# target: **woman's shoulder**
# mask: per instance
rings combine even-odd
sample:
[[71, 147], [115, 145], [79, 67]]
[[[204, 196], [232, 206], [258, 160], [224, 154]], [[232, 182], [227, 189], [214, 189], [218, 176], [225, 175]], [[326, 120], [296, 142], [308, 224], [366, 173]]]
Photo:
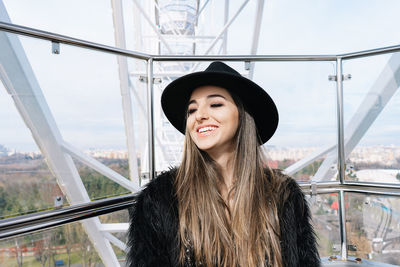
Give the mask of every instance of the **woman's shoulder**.
[[301, 190], [296, 180], [290, 176], [286, 174], [283, 170], [279, 169], [270, 169], [265, 171], [267, 172], [266, 173], [270, 180], [270, 181], [273, 180], [278, 190], [287, 190], [296, 191]]
[[134, 203], [130, 208], [129, 213], [130, 211], [131, 222], [136, 219], [142, 216], [146, 217], [149, 221], [158, 218], [164, 219], [169, 213], [173, 214], [176, 206], [175, 199], [175, 193], [173, 181], [176, 169], [172, 168], [167, 171], [163, 172], [144, 186], [143, 186], [142, 190], [135, 195]]
[[273, 178], [275, 181], [275, 191], [279, 200], [281, 204], [284, 203], [293, 202], [300, 201], [296, 204], [301, 204], [304, 200], [304, 194], [296, 180], [279, 169], [272, 169], [271, 171]]
[[171, 198], [174, 194], [174, 183], [176, 172], [176, 168], [169, 168], [171, 169], [162, 172], [155, 178], [147, 183], [138, 194], [138, 199], [145, 198], [152, 199], [161, 201], [166, 198]]

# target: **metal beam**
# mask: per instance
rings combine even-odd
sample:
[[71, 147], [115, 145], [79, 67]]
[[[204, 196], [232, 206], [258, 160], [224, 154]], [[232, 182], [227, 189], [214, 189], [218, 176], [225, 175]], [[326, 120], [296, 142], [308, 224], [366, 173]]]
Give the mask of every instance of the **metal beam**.
[[[208, 49], [205, 51], [204, 55], [208, 55], [211, 51], [215, 45], [226, 32], [227, 30], [244, 8], [247, 4], [249, 1], [250, 0], [245, 0], [239, 8], [231, 19], [225, 24], [223, 28], [218, 35], [214, 38], [213, 42], [209, 45]], [[191, 69], [189, 72], [189, 73], [193, 72], [198, 68], [199, 64], [200, 63], [196, 63]]]
[[38, 39], [41, 39], [49, 41], [57, 41], [57, 42], [70, 45], [108, 53], [131, 57], [139, 59], [146, 60], [151, 57], [150, 55], [143, 53], [121, 49], [109, 46], [88, 41], [67, 36], [49, 32], [37, 29], [14, 24], [10, 23], [8, 19], [8, 21], [0, 21], [0, 31], [3, 31], [31, 37]]
[[[120, 87], [122, 100], [122, 106], [125, 129], [127, 145], [129, 168], [130, 178], [134, 183], [136, 188], [139, 188], [139, 174], [137, 156], [137, 151], [135, 141], [135, 135], [133, 121], [134, 123], [132, 100], [129, 87], [129, 74], [127, 58], [118, 55], [117, 59], [119, 70]], [[122, 0], [112, 0], [113, 17], [115, 40], [116, 46], [123, 49], [126, 49], [125, 31], [122, 6]]]
[[147, 62], [147, 104], [148, 126], [148, 148], [149, 170], [149, 179], [151, 180], [155, 178], [155, 155], [154, 124], [154, 97], [153, 74], [153, 60], [149, 59]]
[[133, 182], [103, 164], [95, 159], [87, 155], [82, 152], [77, 148], [72, 145], [67, 143], [66, 141], [61, 144], [65, 152], [69, 154], [89, 167], [93, 169], [117, 183], [132, 192], [136, 192], [140, 190], [140, 186], [136, 183]]
[[346, 225], [346, 219], [345, 200], [345, 194], [343, 190], [341, 190], [340, 189], [338, 198], [339, 208], [339, 216], [340, 228], [341, 248], [341, 256], [343, 260], [347, 260], [347, 244]]
[[126, 251], [127, 249], [127, 245], [116, 237], [110, 233], [104, 233], [105, 238], [107, 239], [120, 249], [123, 251]]
[[[152, 57], [156, 62], [156, 56], [158, 61], [164, 60], [179, 61], [181, 56], [183, 60], [189, 60], [185, 56], [177, 55], [172, 55], [171, 58], [161, 56], [154, 54], [152, 55], [135, 51], [125, 50], [76, 38], [71, 37], [37, 29], [14, 24], [8, 22], [0, 21], [0, 31], [4, 31], [17, 34], [28, 36], [33, 38], [47, 40], [85, 48], [129, 57], [146, 60]], [[352, 52], [334, 55], [315, 55], [311, 56], [305, 55], [297, 55], [286, 57], [286, 55], [282, 55], [282, 61], [299, 61], [294, 57], [310, 57], [310, 61], [335, 61], [337, 56], [345, 60], [370, 56], [400, 52], [400, 45], [395, 45], [393, 46], [384, 47], [361, 51]], [[201, 55], [199, 60], [205, 60], [205, 58], [201, 59]], [[216, 59], [222, 60], [222, 58], [218, 57]], [[269, 61], [267, 58], [262, 61]], [[197, 60], [195, 58], [191, 61]]]
[[304, 61], [336, 61], [337, 57], [336, 55], [190, 55], [154, 55], [152, 57], [153, 61], [212, 61], [216, 60], [225, 61], [253, 61], [268, 62], [277, 61], [282, 62], [289, 61], [287, 62]]
[[115, 233], [122, 233], [126, 232], [129, 228], [129, 223], [112, 223], [106, 224], [102, 223], [101, 226], [100, 231], [104, 232]]
[[[340, 183], [343, 184], [345, 177], [345, 163], [344, 140], [344, 117], [343, 94], [343, 78], [342, 63], [342, 59], [338, 58], [336, 62], [336, 72], [337, 94], [337, 114], [338, 144], [337, 156], [338, 160], [338, 174]], [[343, 215], [344, 217], [344, 210]], [[347, 258], [347, 251], [346, 256]], [[344, 198], [343, 201], [344, 203]]]
[[313, 162], [324, 155], [336, 149], [336, 145], [329, 145], [329, 146], [322, 148], [302, 159], [296, 162], [288, 167], [284, 170], [286, 174], [291, 175], [292, 175], [299, 171]]
[[235, 20], [247, 4], [249, 1], [250, 0], [245, 0], [239, 8], [231, 19], [225, 24], [223, 28], [220, 32], [215, 38], [208, 48], [205, 52], [204, 55], [208, 55], [211, 51], [212, 49], [221, 37], [227, 30], [230, 26]]
[[137, 0], [133, 0], [133, 2], [150, 26], [153, 30], [160, 40], [165, 46], [169, 52], [169, 53], [173, 54], [173, 52], [167, 41], [164, 39], [162, 35], [157, 28], [153, 23], [149, 16], [147, 15], [145, 11], [142, 7], [138, 2]]
[[[256, 14], [254, 26], [253, 37], [252, 46], [250, 52], [251, 56], [257, 54], [258, 47], [262, 21], [264, 8], [264, 0], [258, 0], [257, 3], [256, 10]], [[250, 68], [248, 76], [249, 79], [253, 79], [254, 71], [255, 63], [253, 62], [250, 63]]]
[[[224, 11], [224, 25], [226, 25], [228, 21], [229, 17], [229, 0], [225, 0]], [[227, 45], [228, 33], [228, 29], [227, 29], [224, 34], [223, 37], [223, 41], [222, 48], [223, 54], [227, 55]]]

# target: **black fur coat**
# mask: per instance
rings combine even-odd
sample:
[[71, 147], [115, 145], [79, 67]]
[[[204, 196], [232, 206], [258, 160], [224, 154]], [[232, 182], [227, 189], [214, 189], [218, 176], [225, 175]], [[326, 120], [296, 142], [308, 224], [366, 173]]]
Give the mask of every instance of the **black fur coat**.
[[[177, 233], [178, 225], [178, 215], [177, 202], [174, 196], [175, 191], [173, 184], [175, 170], [171, 170], [161, 174], [147, 185], [137, 196], [135, 204], [129, 209], [130, 221], [130, 225], [128, 233], [128, 243], [127, 266], [134, 267], [159, 267], [178, 266], [179, 242]], [[298, 185], [293, 179], [286, 176], [275, 170], [275, 174], [284, 177], [285, 187], [289, 191], [289, 196], [285, 202], [281, 204], [279, 211], [281, 234], [281, 242], [282, 254], [284, 265], [288, 267], [305, 266], [309, 267], [320, 266], [320, 261], [317, 249], [315, 234], [310, 223], [310, 212], [307, 203], [301, 190]], [[186, 262], [185, 266], [190, 266], [189, 261], [193, 262], [193, 258]]]

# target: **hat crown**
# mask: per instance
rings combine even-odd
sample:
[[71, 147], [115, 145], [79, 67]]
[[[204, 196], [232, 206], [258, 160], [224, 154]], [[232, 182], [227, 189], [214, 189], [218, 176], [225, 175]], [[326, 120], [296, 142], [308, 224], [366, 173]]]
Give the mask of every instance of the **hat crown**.
[[222, 62], [218, 61], [214, 62], [212, 62], [205, 70], [204, 72], [222, 72], [235, 75], [237, 76], [241, 76], [239, 72]]

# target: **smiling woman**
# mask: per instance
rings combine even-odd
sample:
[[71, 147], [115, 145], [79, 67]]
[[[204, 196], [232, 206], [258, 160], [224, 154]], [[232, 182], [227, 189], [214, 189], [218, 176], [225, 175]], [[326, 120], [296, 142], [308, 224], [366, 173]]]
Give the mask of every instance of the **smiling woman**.
[[147, 186], [137, 197], [136, 202], [130, 211], [128, 266], [319, 266], [319, 261], [314, 232], [310, 222], [310, 212], [301, 190], [295, 181], [278, 170], [271, 170], [267, 165], [261, 151], [260, 146], [271, 138], [278, 126], [278, 114], [274, 102], [264, 90], [253, 82], [243, 77], [233, 69], [221, 62], [213, 62], [205, 71], [189, 74], [170, 83], [164, 91], [161, 100], [164, 113], [171, 123], [181, 132], [185, 134], [185, 141], [182, 161], [179, 167], [165, 172], [152, 181]]

